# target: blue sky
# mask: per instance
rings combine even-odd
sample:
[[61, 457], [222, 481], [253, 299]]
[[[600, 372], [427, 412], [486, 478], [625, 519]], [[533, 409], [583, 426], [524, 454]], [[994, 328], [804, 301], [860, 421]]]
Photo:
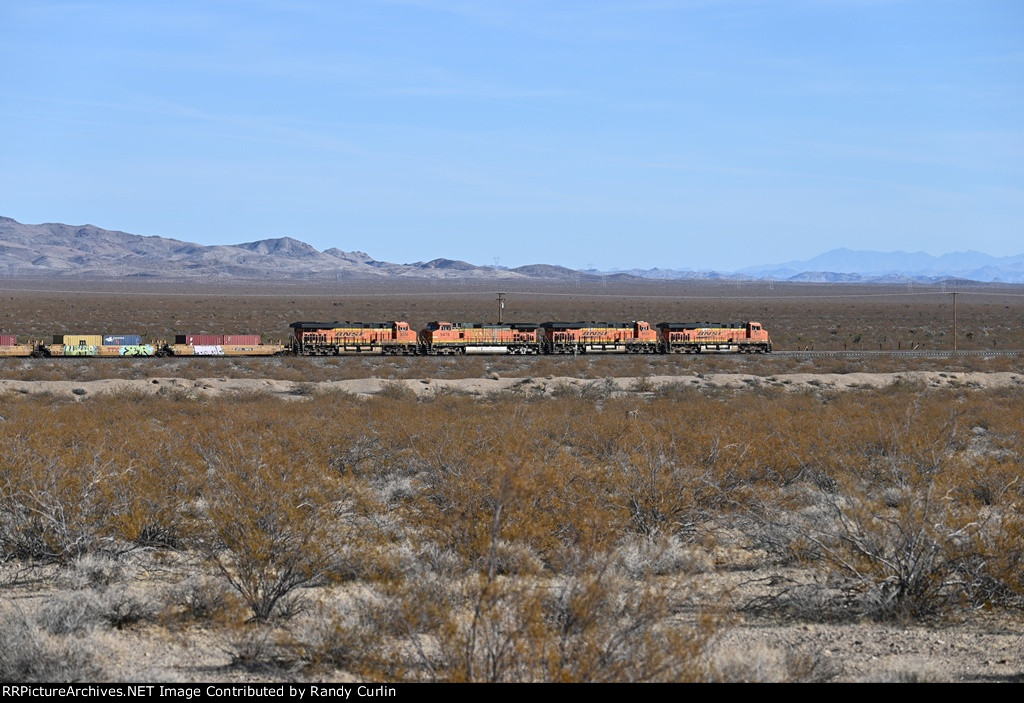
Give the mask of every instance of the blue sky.
[[1002, 256], [1024, 252], [1024, 3], [1017, 0], [346, 0], [0, 1], [0, 214], [28, 223], [66, 222], [214, 244], [292, 235], [321, 249], [362, 250], [381, 260], [405, 262], [443, 257], [510, 266], [539, 262], [602, 267], [732, 268], [809, 257], [835, 247], [940, 252], [973, 249]]

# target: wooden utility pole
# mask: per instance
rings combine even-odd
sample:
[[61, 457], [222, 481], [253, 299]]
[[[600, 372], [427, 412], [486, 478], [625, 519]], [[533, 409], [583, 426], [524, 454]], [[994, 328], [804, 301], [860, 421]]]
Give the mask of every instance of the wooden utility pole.
[[956, 352], [957, 350], [957, 304], [956, 300], [957, 292], [955, 291], [951, 293], [953, 300], [953, 351]]
[[498, 324], [502, 324], [502, 312], [504, 308], [505, 304], [505, 293], [501, 292], [497, 293], [498, 311]]

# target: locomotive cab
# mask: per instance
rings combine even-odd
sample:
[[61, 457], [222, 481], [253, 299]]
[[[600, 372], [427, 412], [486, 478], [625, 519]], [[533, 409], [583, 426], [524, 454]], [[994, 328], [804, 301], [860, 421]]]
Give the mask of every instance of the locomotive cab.
[[770, 342], [769, 336], [766, 330], [763, 329], [761, 323], [752, 321], [747, 323], [747, 338], [756, 341]]

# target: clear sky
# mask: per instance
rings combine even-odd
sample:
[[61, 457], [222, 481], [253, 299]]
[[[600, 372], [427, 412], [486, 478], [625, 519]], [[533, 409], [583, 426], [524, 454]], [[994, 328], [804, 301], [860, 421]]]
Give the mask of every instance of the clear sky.
[[1024, 2], [1017, 0], [399, 0], [0, 0], [0, 214], [28, 223], [67, 222], [218, 245], [288, 235], [322, 248], [337, 247], [400, 263], [443, 257], [508, 266], [539, 262], [579, 267], [736, 268], [812, 256], [835, 247], [941, 253], [971, 248], [1000, 256], [1024, 252]]

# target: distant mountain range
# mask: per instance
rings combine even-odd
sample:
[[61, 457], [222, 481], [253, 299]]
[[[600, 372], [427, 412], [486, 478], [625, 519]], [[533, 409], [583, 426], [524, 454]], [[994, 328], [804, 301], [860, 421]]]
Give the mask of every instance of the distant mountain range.
[[1024, 282], [1024, 254], [1005, 257], [996, 257], [975, 251], [956, 252], [935, 256], [924, 253], [857, 251], [841, 247], [804, 261], [793, 261], [780, 264], [749, 267], [738, 272], [752, 276], [790, 279], [796, 276], [815, 275], [811, 272], [825, 272], [841, 275], [856, 275], [868, 277], [937, 278], [959, 278], [980, 281]]
[[753, 266], [730, 272], [663, 269], [634, 269], [618, 272], [636, 277], [660, 279], [708, 279], [753, 280], [763, 279], [800, 282], [849, 282], [878, 283], [933, 282], [952, 279], [959, 279], [983, 282], [1024, 283], [1024, 254], [998, 258], [976, 251], [957, 252], [934, 256], [924, 253], [860, 251], [840, 247], [807, 260]]
[[291, 237], [265, 239], [242, 244], [208, 246], [156, 236], [142, 236], [85, 225], [79, 226], [52, 223], [31, 225], [0, 216], [0, 275], [158, 279], [206, 278], [346, 279], [394, 277], [441, 279], [583, 279], [612, 277], [618, 279], [761, 279], [824, 282], [930, 282], [951, 278], [988, 282], [1024, 283], [1024, 254], [999, 258], [972, 251], [933, 256], [923, 253], [877, 252], [836, 249], [808, 260], [750, 267], [731, 272], [660, 269], [617, 271], [578, 271], [550, 264], [535, 264], [513, 268], [479, 266], [463, 261], [443, 258], [406, 264], [377, 261], [366, 253], [333, 248], [322, 251]]
[[146, 278], [250, 278], [303, 279], [408, 277], [415, 278], [554, 278], [577, 277], [582, 274], [561, 267], [542, 265], [508, 269], [473, 265], [467, 262], [441, 258], [426, 262], [401, 264], [379, 261], [362, 252], [348, 252], [333, 248], [322, 252], [303, 242], [289, 237], [266, 239], [242, 244], [208, 246], [157, 236], [143, 236], [103, 229], [90, 225], [77, 226], [51, 223], [35, 225], [23, 224], [7, 217], [0, 217], [0, 275], [31, 276]]

